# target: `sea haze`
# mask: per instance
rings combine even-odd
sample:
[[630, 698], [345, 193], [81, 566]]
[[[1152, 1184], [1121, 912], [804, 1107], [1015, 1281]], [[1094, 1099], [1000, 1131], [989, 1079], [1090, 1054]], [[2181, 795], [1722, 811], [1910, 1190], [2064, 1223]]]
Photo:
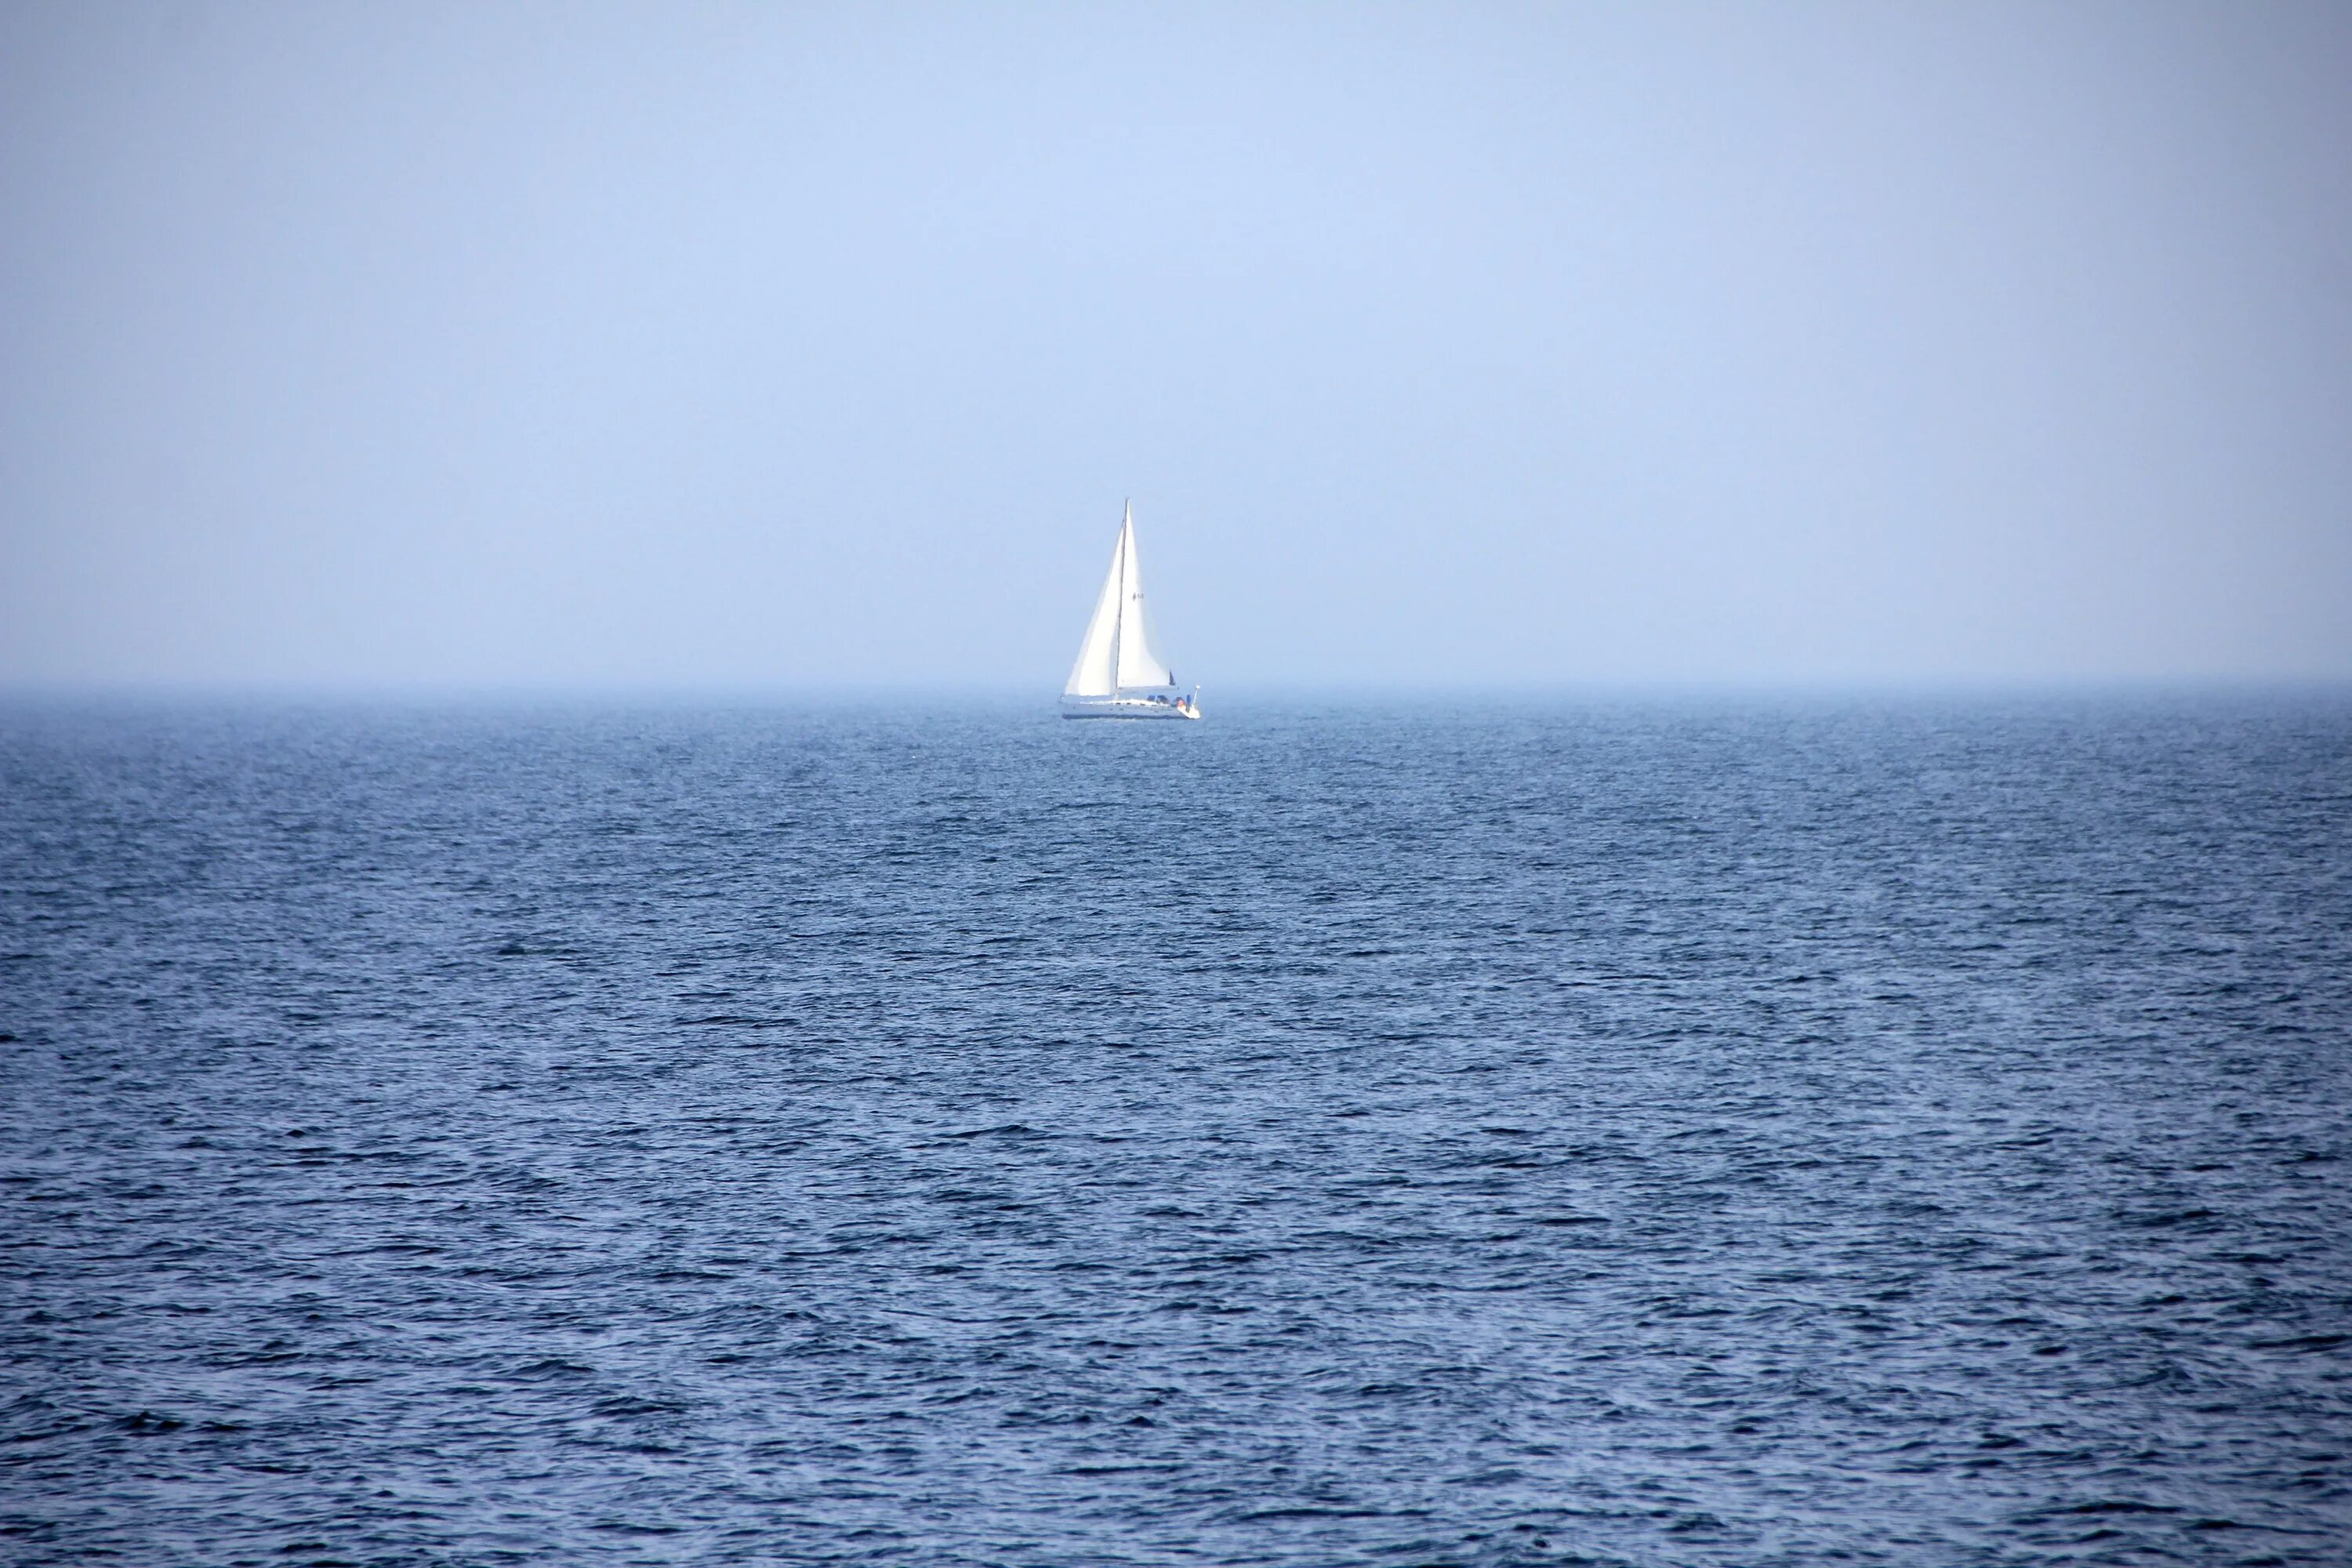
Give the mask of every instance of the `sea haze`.
[[1066, 724], [1034, 705], [669, 708], [24, 703], [0, 709], [0, 1547], [9, 1563], [1265, 1564], [2341, 1563], [2352, 1521], [2352, 699], [1214, 706], [1202, 725]]

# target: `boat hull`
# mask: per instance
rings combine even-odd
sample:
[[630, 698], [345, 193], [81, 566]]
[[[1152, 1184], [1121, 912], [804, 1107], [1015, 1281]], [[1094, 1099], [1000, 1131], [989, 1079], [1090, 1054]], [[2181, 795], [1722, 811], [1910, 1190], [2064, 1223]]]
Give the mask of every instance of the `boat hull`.
[[1108, 719], [1139, 721], [1183, 720], [1198, 721], [1201, 717], [1198, 709], [1188, 704], [1180, 706], [1173, 702], [1139, 698], [1065, 698], [1060, 715], [1066, 719]]

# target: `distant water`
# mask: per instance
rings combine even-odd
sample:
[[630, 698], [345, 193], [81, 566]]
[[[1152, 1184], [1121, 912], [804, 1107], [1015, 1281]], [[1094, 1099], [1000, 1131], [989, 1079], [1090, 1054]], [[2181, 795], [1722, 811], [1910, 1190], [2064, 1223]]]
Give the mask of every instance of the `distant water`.
[[0, 711], [0, 1551], [8, 1563], [1738, 1564], [2344, 1563], [2352, 1536], [2352, 700], [1223, 709], [1200, 725], [1062, 724], [1040, 708], [674, 710], [13, 706]]

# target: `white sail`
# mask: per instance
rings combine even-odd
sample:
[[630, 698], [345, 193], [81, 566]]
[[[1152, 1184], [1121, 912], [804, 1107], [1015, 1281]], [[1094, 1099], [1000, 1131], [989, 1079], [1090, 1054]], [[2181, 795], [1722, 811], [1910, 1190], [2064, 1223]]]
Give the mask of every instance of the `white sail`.
[[1153, 647], [1145, 605], [1130, 509], [1124, 518], [1108, 572], [1066, 688], [1066, 696], [1107, 697], [1126, 689], [1162, 689], [1172, 686], [1172, 673]]
[[1083, 639], [1081, 647], [1065, 689], [1066, 695], [1076, 697], [1107, 697], [1113, 693], [1117, 685], [1115, 665], [1121, 605], [1125, 598], [1125, 567], [1129, 531], [1123, 527], [1120, 540]]
[[1121, 613], [1118, 630], [1116, 668], [1118, 688], [1124, 689], [1168, 688], [1172, 685], [1172, 673], [1152, 647], [1132, 524], [1130, 509], [1123, 523], [1118, 560], [1123, 569]]

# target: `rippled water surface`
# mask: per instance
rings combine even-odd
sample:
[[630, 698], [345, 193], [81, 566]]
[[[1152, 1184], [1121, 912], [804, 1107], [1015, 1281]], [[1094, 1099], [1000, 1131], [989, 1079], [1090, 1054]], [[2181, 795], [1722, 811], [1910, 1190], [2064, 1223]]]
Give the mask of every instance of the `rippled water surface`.
[[1199, 725], [1064, 724], [1031, 708], [471, 709], [26, 705], [0, 710], [0, 1551], [8, 1563], [1937, 1563], [2347, 1562], [2352, 1524], [2352, 703], [2289, 700], [1229, 710]]

